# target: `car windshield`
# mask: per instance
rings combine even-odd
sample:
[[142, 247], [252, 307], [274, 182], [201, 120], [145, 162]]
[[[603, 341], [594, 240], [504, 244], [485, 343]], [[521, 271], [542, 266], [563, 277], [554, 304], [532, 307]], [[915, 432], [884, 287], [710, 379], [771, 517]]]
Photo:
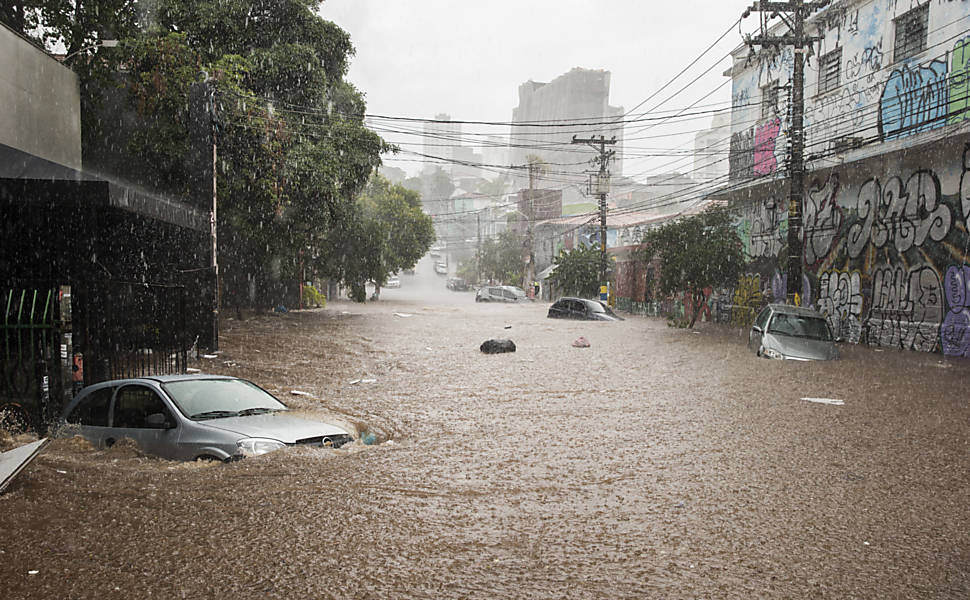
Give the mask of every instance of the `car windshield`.
[[273, 396], [256, 385], [241, 379], [191, 379], [166, 383], [162, 386], [181, 411], [190, 418], [199, 419], [246, 415], [283, 410], [288, 408]]
[[825, 318], [781, 313], [775, 315], [770, 324], [768, 332], [774, 334], [827, 341], [831, 341], [832, 336]]

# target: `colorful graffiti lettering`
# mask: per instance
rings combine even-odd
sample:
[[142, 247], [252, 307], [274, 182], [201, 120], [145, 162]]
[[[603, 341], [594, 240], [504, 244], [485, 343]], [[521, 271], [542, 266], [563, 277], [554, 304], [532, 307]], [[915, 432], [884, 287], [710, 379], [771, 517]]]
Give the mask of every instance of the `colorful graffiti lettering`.
[[883, 186], [877, 178], [870, 179], [862, 185], [858, 194], [856, 208], [859, 220], [850, 227], [847, 237], [847, 249], [850, 257], [857, 258], [870, 240], [877, 248], [885, 247], [891, 240], [898, 252], [902, 253], [915, 246], [920, 247], [929, 239], [937, 242], [943, 239], [951, 229], [952, 217], [949, 206], [942, 201], [939, 179], [931, 170], [920, 170], [913, 173], [905, 182], [900, 177], [893, 177]]
[[940, 127], [946, 124], [948, 91], [947, 84], [947, 66], [944, 61], [934, 60], [927, 64], [913, 67], [903, 66], [893, 71], [886, 84], [880, 102], [878, 127], [881, 137], [885, 140], [891, 140]]
[[690, 291], [685, 292], [683, 300], [685, 316], [692, 318], [696, 309], [700, 311], [697, 316], [697, 320], [701, 322], [712, 320], [712, 314], [711, 309], [713, 288], [707, 286], [703, 291], [703, 299], [696, 304], [693, 295]]
[[757, 127], [755, 133], [754, 158], [753, 171], [756, 176], [763, 176], [773, 174], [777, 169], [777, 159], [775, 153], [776, 140], [780, 131], [781, 123], [780, 119], [776, 118]]
[[839, 189], [839, 175], [833, 174], [827, 179], [823, 185], [817, 185], [810, 188], [804, 212], [804, 246], [805, 264], [814, 265], [827, 255], [838, 238], [837, 234], [842, 224], [843, 216], [842, 210], [837, 201]]
[[948, 119], [949, 123], [955, 123], [970, 119], [970, 79], [970, 36], [955, 42], [951, 56]]
[[762, 303], [761, 280], [759, 274], [741, 276], [734, 292], [731, 322], [742, 327], [749, 327], [753, 322], [756, 313]]
[[880, 346], [931, 352], [937, 348], [939, 328], [943, 317], [943, 295], [939, 276], [933, 268], [924, 265], [911, 268], [908, 272], [898, 266], [879, 267], [873, 270], [872, 304], [866, 324], [868, 343]]
[[961, 267], [954, 266], [948, 267], [944, 280], [945, 295], [949, 307], [940, 330], [940, 336], [943, 353], [948, 356], [970, 357], [970, 266], [965, 265]]
[[819, 274], [818, 310], [826, 315], [832, 328], [836, 335], [851, 343], [858, 343], [861, 337], [862, 323], [863, 297], [861, 291], [861, 277], [858, 271], [850, 272], [828, 271]]

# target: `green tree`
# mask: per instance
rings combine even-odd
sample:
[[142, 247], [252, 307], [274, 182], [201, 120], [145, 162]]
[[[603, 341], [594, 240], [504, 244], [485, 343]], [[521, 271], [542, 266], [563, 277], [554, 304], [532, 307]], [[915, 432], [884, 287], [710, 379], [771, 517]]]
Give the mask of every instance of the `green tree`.
[[498, 239], [488, 239], [483, 242], [481, 253], [479, 258], [482, 277], [487, 280], [493, 280], [509, 285], [519, 285], [524, 277], [525, 263], [523, 259], [525, 250], [525, 240], [517, 233], [511, 230], [507, 230], [499, 234]]
[[725, 287], [733, 285], [744, 272], [745, 265], [742, 242], [737, 233], [732, 213], [726, 207], [714, 206], [697, 215], [670, 222], [647, 232], [636, 258], [646, 263], [657, 257], [661, 262], [657, 291], [664, 295], [685, 291], [691, 294], [695, 310], [691, 317], [689, 328], [693, 326], [703, 306], [705, 288]]
[[[556, 267], [550, 277], [558, 288], [566, 295], [571, 295], [586, 298], [598, 297], [600, 282], [600, 266], [601, 256], [599, 248], [582, 244], [571, 250], [562, 249], [559, 254], [554, 260]], [[613, 261], [608, 261], [609, 266]]]

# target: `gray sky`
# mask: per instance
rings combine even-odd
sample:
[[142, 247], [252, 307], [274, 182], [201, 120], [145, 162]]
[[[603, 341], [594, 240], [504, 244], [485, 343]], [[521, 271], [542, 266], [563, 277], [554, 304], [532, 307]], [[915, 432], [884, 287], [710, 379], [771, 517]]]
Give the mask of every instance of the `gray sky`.
[[[548, 81], [576, 67], [611, 71], [611, 104], [629, 110], [651, 95], [689, 64], [736, 21], [750, 1], [746, 0], [515, 0], [325, 0], [320, 14], [349, 32], [356, 49], [348, 79], [367, 95], [368, 113], [429, 119], [442, 112], [457, 120], [509, 121], [518, 102], [517, 87], [527, 80]], [[640, 113], [667, 98], [742, 42], [736, 26], [726, 38], [679, 80], [636, 111]], [[700, 81], [662, 106], [661, 110], [682, 108], [712, 91], [726, 79], [722, 74], [730, 64], [725, 60]], [[730, 103], [729, 83], [700, 104]], [[671, 147], [685, 142], [687, 138], [658, 141], [649, 145]], [[650, 168], [643, 162], [623, 169], [630, 174]], [[757, 24], [753, 18], [741, 23], [747, 32]], [[702, 122], [693, 121], [680, 127], [696, 129]], [[414, 171], [417, 166], [396, 164]]]

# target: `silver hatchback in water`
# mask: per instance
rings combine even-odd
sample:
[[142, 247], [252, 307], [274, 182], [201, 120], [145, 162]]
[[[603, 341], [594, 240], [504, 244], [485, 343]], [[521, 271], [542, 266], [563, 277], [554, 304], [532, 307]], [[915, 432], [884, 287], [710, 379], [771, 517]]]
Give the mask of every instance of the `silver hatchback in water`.
[[831, 329], [824, 315], [814, 310], [800, 307], [778, 304], [769, 304], [758, 315], [749, 332], [748, 347], [759, 356], [776, 359], [799, 360], [830, 360], [840, 358]]
[[287, 406], [259, 386], [241, 378], [213, 375], [172, 375], [108, 381], [86, 387], [69, 403], [61, 416], [60, 435], [80, 435], [99, 448], [105, 448], [124, 438], [132, 439], [145, 453], [169, 459], [182, 460], [209, 459], [226, 460], [262, 454], [288, 446], [339, 447], [353, 439], [345, 429], [329, 424], [289, 415]]

